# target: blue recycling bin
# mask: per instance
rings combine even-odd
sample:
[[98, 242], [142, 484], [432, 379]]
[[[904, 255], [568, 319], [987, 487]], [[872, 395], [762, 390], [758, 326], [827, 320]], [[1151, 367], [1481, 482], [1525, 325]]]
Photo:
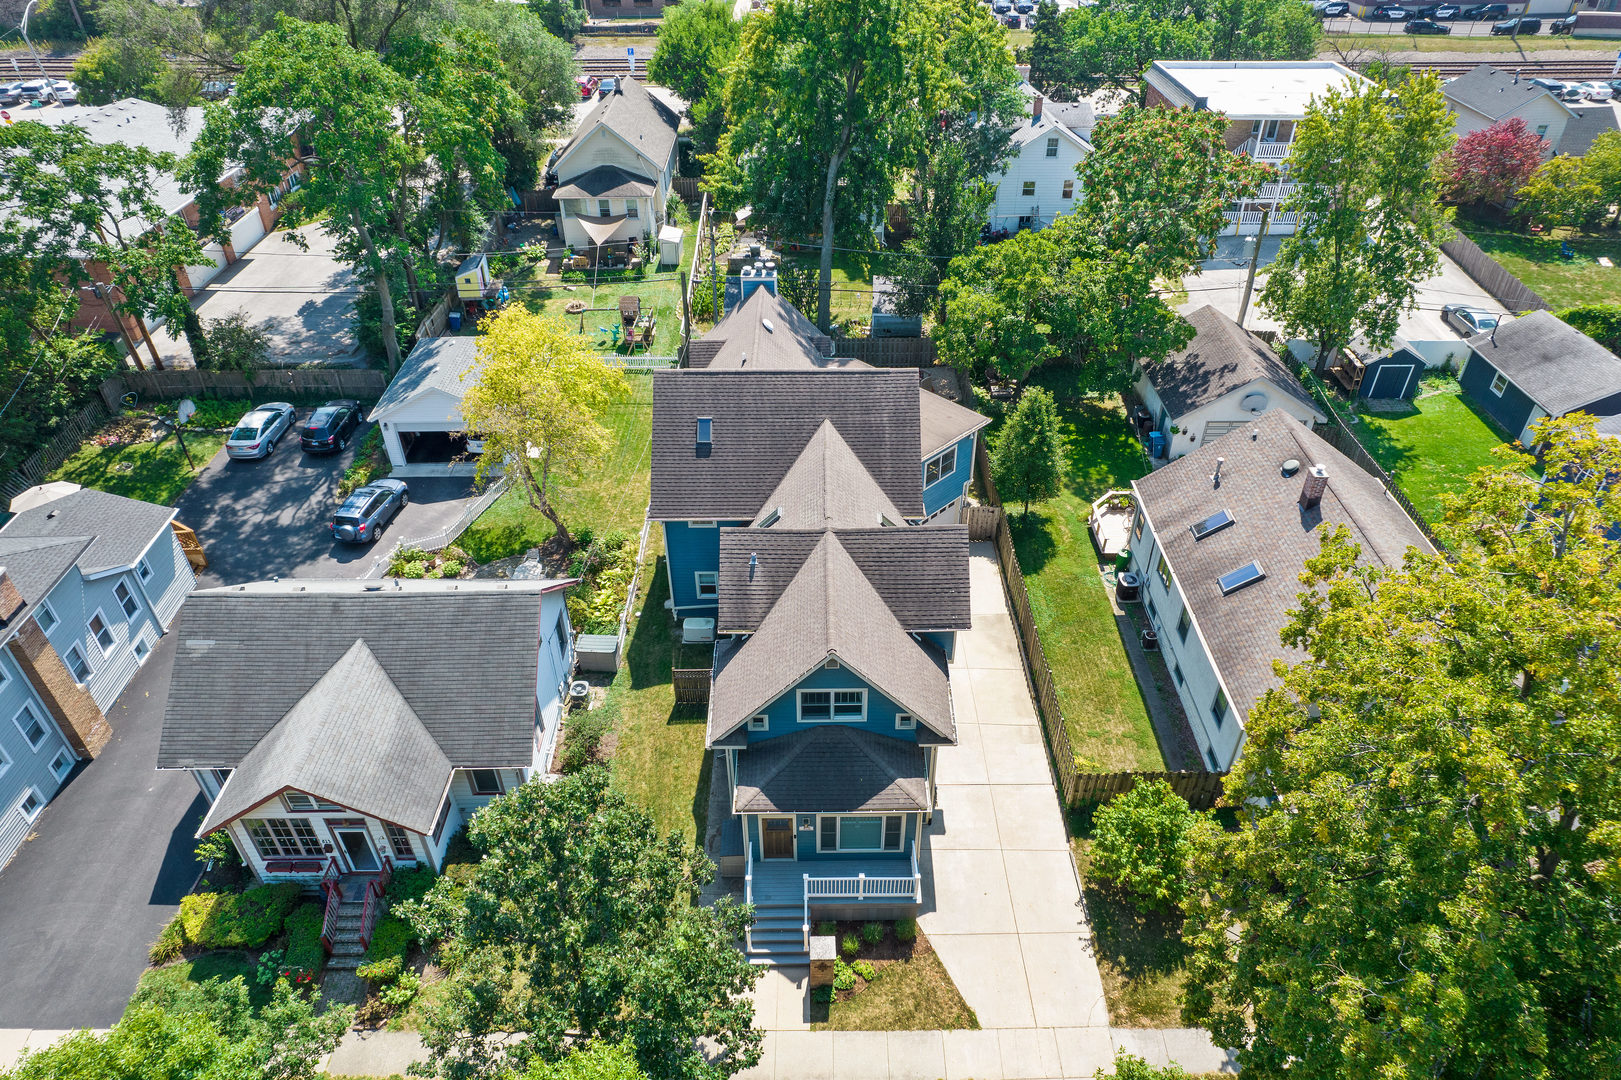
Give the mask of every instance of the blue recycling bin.
[[1165, 457], [1167, 445], [1166, 435], [1161, 431], [1155, 430], [1149, 433], [1149, 445], [1151, 457], [1158, 459]]
[[458, 332], [461, 326], [462, 316], [461, 312], [457, 310], [452, 310], [447, 313], [447, 328], [452, 332]]

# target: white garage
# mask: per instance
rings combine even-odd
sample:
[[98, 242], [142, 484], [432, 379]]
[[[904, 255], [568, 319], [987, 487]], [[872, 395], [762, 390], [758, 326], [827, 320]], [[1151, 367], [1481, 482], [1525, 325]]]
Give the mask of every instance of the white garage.
[[235, 255], [239, 259], [265, 236], [266, 229], [257, 204], [248, 208], [240, 218], [232, 224], [230, 231], [231, 247]]
[[477, 360], [474, 336], [453, 336], [419, 340], [369, 416], [379, 425], [395, 477], [472, 475], [477, 469], [477, 458], [468, 451], [460, 408], [461, 396]]
[[193, 289], [200, 289], [215, 277], [225, 266], [227, 261], [224, 248], [219, 243], [206, 243], [202, 248], [204, 255], [213, 261], [213, 265], [186, 266], [187, 279]]

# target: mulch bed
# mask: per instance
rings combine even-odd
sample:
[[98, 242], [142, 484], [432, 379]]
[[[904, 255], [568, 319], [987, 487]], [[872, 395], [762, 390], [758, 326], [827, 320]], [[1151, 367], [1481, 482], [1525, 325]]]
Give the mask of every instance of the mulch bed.
[[[886, 935], [878, 944], [869, 944], [860, 934], [863, 921], [837, 921], [835, 939], [841, 943], [847, 934], [855, 934], [861, 941], [861, 949], [852, 957], [847, 957], [841, 950], [838, 955], [848, 964], [860, 959], [872, 963], [876, 974], [881, 977], [885, 968], [893, 964], [910, 962], [915, 957], [930, 955], [934, 950], [920, 929], [914, 942], [902, 943], [894, 938], [893, 923], [885, 923]], [[834, 990], [834, 1001], [845, 1001], [864, 990], [870, 984], [858, 974], [852, 990]]]

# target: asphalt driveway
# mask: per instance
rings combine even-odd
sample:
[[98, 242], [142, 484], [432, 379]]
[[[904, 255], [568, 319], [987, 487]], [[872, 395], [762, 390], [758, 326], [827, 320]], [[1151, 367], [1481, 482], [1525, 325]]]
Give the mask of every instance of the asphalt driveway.
[[155, 771], [156, 753], [174, 655], [174, 635], [166, 635], [108, 714], [114, 733], [99, 758], [83, 766], [35, 821], [34, 833], [0, 875], [0, 972], [4, 973], [5, 993], [0, 994], [0, 1028], [107, 1027], [118, 1020], [147, 963], [147, 951], [203, 869], [193, 858], [194, 835], [206, 807], [190, 773]]
[[[357, 578], [365, 575], [378, 555], [388, 550], [396, 540], [421, 537], [443, 529], [460, 515], [472, 493], [470, 480], [454, 478], [409, 478], [410, 502], [371, 545], [341, 544], [332, 538], [328, 525], [338, 502], [337, 487], [367, 429], [362, 425], [347, 452], [321, 456], [304, 455], [291, 433], [269, 458], [255, 461], [231, 461], [222, 450], [178, 501], [178, 519], [196, 531], [210, 562], [199, 578], [200, 588], [282, 577], [319, 578]], [[299, 422], [308, 416], [309, 408], [299, 409]]]

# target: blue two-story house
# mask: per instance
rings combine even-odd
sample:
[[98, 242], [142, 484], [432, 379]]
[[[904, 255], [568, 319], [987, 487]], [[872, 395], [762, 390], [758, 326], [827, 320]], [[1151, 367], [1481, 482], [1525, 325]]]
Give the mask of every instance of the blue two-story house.
[[[978, 431], [985, 419], [920, 388], [913, 370], [883, 370], [826, 356], [826, 340], [792, 307], [760, 288], [725, 319], [691, 368], [654, 376], [652, 516], [664, 524], [675, 615], [715, 619], [716, 642], [706, 744], [719, 752], [732, 816], [722, 827], [722, 871], [741, 875], [757, 917], [747, 942], [750, 955], [762, 963], [804, 963], [816, 917], [883, 919], [915, 914], [928, 887], [917, 849], [934, 809], [937, 755], [957, 741], [948, 670], [957, 632], [969, 628], [967, 528], [956, 522]], [[920, 447], [938, 460], [943, 445], [951, 460], [920, 463]]]

